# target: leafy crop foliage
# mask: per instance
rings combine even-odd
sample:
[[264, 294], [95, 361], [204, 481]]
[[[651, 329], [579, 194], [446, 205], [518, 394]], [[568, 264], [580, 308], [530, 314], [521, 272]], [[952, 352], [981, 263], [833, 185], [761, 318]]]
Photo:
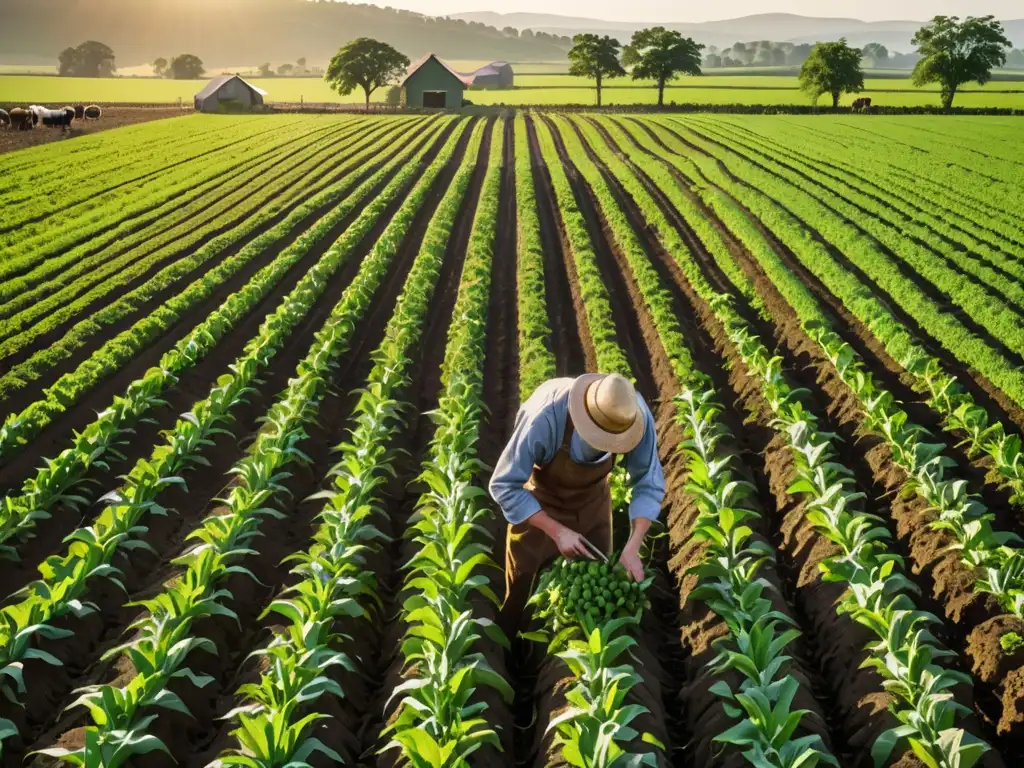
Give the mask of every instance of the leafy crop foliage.
[[549, 623], [556, 636], [564, 629], [572, 630], [578, 626], [590, 630], [597, 625], [618, 618], [637, 615], [642, 609], [651, 607], [644, 593], [654, 578], [650, 577], [642, 583], [633, 581], [621, 565], [604, 562], [559, 559], [541, 578], [532, 601], [533, 605], [541, 607], [534, 614]]

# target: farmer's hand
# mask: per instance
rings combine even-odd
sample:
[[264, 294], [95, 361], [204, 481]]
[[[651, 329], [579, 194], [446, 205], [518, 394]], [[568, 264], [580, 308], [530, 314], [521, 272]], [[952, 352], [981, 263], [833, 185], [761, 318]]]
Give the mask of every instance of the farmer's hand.
[[568, 559], [581, 558], [596, 559], [586, 544], [582, 535], [565, 526], [562, 526], [555, 531], [552, 537], [558, 549], [562, 556]]
[[636, 582], [642, 582], [645, 577], [643, 565], [637, 549], [627, 546], [623, 551], [619, 559], [619, 563], [623, 566], [632, 580]]

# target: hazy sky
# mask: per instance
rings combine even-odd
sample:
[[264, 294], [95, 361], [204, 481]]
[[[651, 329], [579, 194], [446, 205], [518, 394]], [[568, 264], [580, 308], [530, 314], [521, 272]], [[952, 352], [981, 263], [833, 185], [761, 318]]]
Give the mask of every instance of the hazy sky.
[[897, 19], [924, 20], [940, 14], [965, 16], [991, 14], [1004, 19], [1024, 18], [1024, 4], [1019, 0], [770, 0], [719, 0], [715, 2], [694, 3], [675, 0], [631, 0], [627, 3], [610, 0], [373, 0], [378, 4], [407, 9], [433, 15], [470, 11], [522, 12], [545, 13], [617, 20], [668, 21], [702, 21], [731, 18], [757, 13], [784, 12], [813, 16], [853, 17], [868, 20], [890, 20]]

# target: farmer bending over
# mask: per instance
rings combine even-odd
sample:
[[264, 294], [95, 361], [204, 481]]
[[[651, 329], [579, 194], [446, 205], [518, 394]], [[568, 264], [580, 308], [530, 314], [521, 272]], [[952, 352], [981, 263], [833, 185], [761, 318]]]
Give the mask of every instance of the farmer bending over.
[[534, 575], [559, 553], [567, 558], [596, 558], [589, 545], [606, 554], [612, 553], [612, 502], [608, 478], [617, 455], [624, 455], [632, 491], [630, 507], [631, 535], [619, 559], [633, 580], [641, 581], [644, 577], [639, 551], [651, 522], [659, 516], [665, 485], [657, 448], [654, 420], [650, 410], [629, 381], [620, 375], [586, 374], [576, 378], [556, 378], [542, 384], [520, 408], [512, 435], [499, 460], [489, 487], [510, 525], [506, 551], [506, 594], [499, 621], [510, 638], [520, 627], [523, 609], [532, 592]]

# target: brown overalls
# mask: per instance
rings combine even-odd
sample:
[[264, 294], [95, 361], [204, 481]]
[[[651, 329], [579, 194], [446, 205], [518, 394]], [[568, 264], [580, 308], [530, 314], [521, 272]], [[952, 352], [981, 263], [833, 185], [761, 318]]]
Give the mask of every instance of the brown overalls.
[[[608, 479], [614, 465], [615, 456], [610, 455], [597, 464], [579, 464], [570, 458], [570, 448], [574, 427], [568, 414], [562, 443], [554, 458], [544, 467], [535, 466], [524, 488], [532, 493], [546, 513], [554, 519], [586, 537], [593, 545], [609, 555], [612, 547], [612, 502]], [[559, 554], [554, 541], [545, 533], [525, 522], [509, 527], [506, 551], [506, 596], [499, 615], [499, 623], [510, 639], [520, 630], [524, 608], [532, 593], [535, 574]]]

